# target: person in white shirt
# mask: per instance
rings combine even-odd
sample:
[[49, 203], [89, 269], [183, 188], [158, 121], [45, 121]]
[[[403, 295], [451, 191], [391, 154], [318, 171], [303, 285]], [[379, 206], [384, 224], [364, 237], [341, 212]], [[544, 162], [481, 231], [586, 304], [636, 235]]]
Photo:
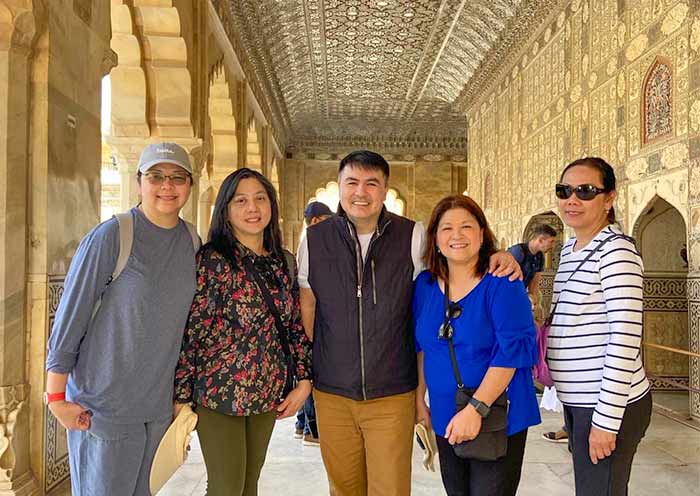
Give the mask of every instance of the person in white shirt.
[[587, 157], [572, 162], [565, 168], [556, 189], [559, 210], [563, 221], [574, 230], [575, 236], [564, 245], [553, 291], [553, 301], [556, 305], [548, 341], [547, 361], [559, 398], [564, 406], [565, 421], [569, 434], [569, 447], [573, 456], [576, 496], [626, 496], [633, 458], [650, 422], [652, 404], [649, 384], [642, 365], [640, 352], [643, 316], [643, 265], [633, 239], [625, 236], [615, 224], [613, 203], [616, 196], [614, 169], [601, 158]]

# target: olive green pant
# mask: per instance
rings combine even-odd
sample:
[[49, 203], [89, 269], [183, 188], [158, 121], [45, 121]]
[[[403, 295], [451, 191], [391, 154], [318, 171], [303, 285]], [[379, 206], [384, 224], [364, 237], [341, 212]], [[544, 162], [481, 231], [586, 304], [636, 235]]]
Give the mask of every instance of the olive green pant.
[[258, 481], [276, 419], [276, 412], [240, 417], [222, 414], [198, 405], [196, 412], [199, 416], [197, 430], [208, 476], [207, 496], [258, 496]]

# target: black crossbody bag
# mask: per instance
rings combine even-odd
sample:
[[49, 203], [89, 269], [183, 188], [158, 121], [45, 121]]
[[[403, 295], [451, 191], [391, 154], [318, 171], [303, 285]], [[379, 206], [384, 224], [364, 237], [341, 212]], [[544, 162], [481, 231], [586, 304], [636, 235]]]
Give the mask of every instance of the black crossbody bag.
[[[456, 455], [461, 458], [483, 461], [494, 461], [506, 455], [508, 442], [507, 431], [507, 419], [508, 403], [507, 394], [505, 390], [494, 402], [490, 408], [490, 412], [487, 417], [482, 419], [481, 428], [476, 438], [453, 445], [453, 449]], [[463, 410], [469, 403], [469, 401], [478, 388], [465, 388], [459, 370], [452, 338], [452, 332], [448, 332], [446, 337], [448, 344], [453, 371], [457, 384], [457, 390], [455, 396], [456, 412]], [[446, 280], [445, 285], [445, 318], [450, 320], [449, 285]]]
[[[276, 307], [272, 296], [257, 270], [249, 257], [245, 257], [244, 261], [247, 271], [252, 274], [270, 312], [274, 316], [278, 338], [285, 356], [286, 376], [284, 387], [280, 398], [284, 400], [297, 385], [296, 372], [296, 363], [291, 348], [288, 337], [288, 332], [282, 321], [281, 316]], [[287, 267], [289, 275], [291, 281], [294, 276], [293, 271], [294, 264], [290, 262], [286, 253], [284, 262]]]

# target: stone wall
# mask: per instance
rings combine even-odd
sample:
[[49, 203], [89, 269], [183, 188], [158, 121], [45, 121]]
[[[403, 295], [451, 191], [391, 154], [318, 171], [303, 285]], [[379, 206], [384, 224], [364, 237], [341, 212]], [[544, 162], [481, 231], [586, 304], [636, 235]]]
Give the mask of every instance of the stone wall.
[[[550, 15], [512, 57], [468, 111], [470, 193], [484, 202], [499, 239], [505, 238], [509, 244], [517, 240], [531, 217], [544, 210], [557, 210], [553, 188], [564, 165], [575, 158], [588, 155], [599, 155], [614, 165], [619, 182], [616, 209], [621, 225], [628, 233], [651, 202], [660, 197], [677, 209], [688, 227], [689, 289], [697, 287], [700, 268], [700, 214], [697, 206], [700, 177], [696, 164], [700, 155], [700, 13], [697, 2], [670, 0], [640, 0], [636, 2], [572, 0]], [[689, 292], [690, 349], [698, 351], [700, 330], [693, 294]], [[697, 359], [691, 361], [691, 382], [700, 385]], [[693, 395], [692, 412], [700, 417], [700, 396]]]

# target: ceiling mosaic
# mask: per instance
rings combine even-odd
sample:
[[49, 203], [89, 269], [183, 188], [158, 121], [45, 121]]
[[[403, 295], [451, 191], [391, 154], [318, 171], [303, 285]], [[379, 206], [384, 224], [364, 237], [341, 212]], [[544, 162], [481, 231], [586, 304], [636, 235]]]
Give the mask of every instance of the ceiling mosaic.
[[278, 122], [283, 125], [289, 148], [346, 142], [379, 141], [389, 143], [411, 143], [428, 148], [466, 150], [466, 121], [463, 104], [465, 90], [488, 54], [494, 51], [511, 25], [517, 20], [521, 5], [533, 3], [528, 0], [231, 0], [218, 2], [222, 21], [233, 25], [227, 31], [234, 47], [247, 61]]

